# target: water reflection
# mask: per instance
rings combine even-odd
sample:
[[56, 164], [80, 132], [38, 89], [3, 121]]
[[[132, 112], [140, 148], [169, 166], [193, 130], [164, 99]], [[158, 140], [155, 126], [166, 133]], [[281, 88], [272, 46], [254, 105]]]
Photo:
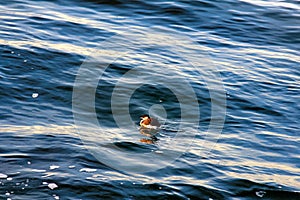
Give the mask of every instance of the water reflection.
[[160, 129], [153, 129], [145, 128], [141, 127], [140, 130], [139, 130], [141, 134], [148, 137], [149, 138], [141, 138], [140, 141], [141, 142], [148, 144], [155, 144], [158, 140], [159, 139], [155, 136], [158, 134], [159, 130]]

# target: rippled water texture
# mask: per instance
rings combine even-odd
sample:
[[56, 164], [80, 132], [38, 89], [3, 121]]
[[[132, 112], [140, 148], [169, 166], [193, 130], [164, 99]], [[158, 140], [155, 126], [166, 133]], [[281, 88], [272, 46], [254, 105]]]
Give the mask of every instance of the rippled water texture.
[[[300, 34], [299, 30], [300, 12], [299, 1], [276, 0], [169, 1], [75, 0], [35, 1], [31, 0], [17, 1], [12, 0], [0, 3], [0, 147], [0, 199], [209, 199], [300, 199], [300, 151], [299, 147], [300, 91], [299, 53]], [[162, 128], [154, 133], [138, 131], [139, 115], [150, 113], [162, 122]]]

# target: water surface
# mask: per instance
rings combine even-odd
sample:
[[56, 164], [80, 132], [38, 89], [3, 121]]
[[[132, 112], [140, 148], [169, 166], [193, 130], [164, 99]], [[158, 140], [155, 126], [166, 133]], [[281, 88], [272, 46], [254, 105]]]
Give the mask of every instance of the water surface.
[[[119, 0], [107, 1], [90, 0], [22, 1], [0, 2], [0, 100], [1, 138], [0, 149], [0, 199], [152, 199], [300, 199], [300, 159], [299, 120], [300, 116], [299, 29], [300, 5], [295, 1], [226, 0], [220, 1], [162, 1], [150, 2], [144, 1], [128, 2]], [[132, 51], [110, 64], [97, 86], [95, 93], [95, 113], [101, 129], [111, 133], [106, 135], [86, 135], [91, 143], [83, 142], [74, 122], [72, 107], [73, 86], [80, 66], [91, 57], [96, 56], [95, 49], [101, 49], [103, 42], [118, 34], [125, 34], [133, 31], [141, 36], [154, 32], [157, 37], [143, 39], [143, 47], [131, 45]], [[114, 155], [110, 159], [121, 159], [124, 152], [136, 155], [126, 162], [137, 166], [147, 163], [143, 155], [153, 152], [167, 158], [170, 152], [178, 152], [178, 158], [170, 163], [162, 162], [163, 168], [154, 171], [130, 173], [106, 164], [96, 159], [90, 151], [95, 143]], [[212, 98], [207, 77], [198, 70], [200, 66], [210, 67], [219, 73], [226, 96], [226, 119], [220, 136], [213, 132], [205, 138], [211, 120], [213, 105], [218, 105], [219, 98]], [[181, 130], [182, 104], [171, 88], [181, 88], [185, 80], [192, 87], [199, 107], [199, 124]], [[193, 67], [182, 55], [174, 54], [179, 41], [173, 40], [166, 46], [160, 40], [161, 36], [168, 34], [187, 37], [199, 46], [179, 46], [186, 54], [192, 51], [208, 58], [211, 63], [206, 65], [204, 61]], [[120, 128], [115, 120], [111, 97], [118, 82], [123, 86], [117, 95], [128, 94], [136, 85], [141, 84], [130, 96], [129, 106], [126, 102], [115, 102], [122, 109], [128, 106], [132, 123]], [[137, 127], [139, 116], [150, 111], [165, 124], [153, 144], [141, 142], [151, 138], [140, 134]], [[169, 145], [179, 131], [185, 132], [176, 148]], [[136, 68], [141, 75], [122, 79], [127, 72]], [[127, 45], [125, 39], [123, 43], [116, 43], [114, 53], [122, 54], [118, 46]], [[162, 80], [172, 80], [173, 87], [168, 87]], [[80, 113], [90, 116], [91, 110], [86, 109]], [[205, 146], [210, 146], [209, 151], [202, 151]]]

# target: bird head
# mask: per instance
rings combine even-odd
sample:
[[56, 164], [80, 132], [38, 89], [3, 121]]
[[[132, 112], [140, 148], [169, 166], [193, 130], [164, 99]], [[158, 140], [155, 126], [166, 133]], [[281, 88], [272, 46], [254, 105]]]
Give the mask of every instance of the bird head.
[[151, 123], [151, 119], [149, 115], [143, 115], [139, 118], [141, 118], [140, 125], [149, 125]]

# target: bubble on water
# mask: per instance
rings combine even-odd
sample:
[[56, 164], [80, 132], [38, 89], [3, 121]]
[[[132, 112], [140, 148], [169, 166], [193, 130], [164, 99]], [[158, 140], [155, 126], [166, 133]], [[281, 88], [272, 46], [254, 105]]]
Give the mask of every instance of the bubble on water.
[[32, 98], [36, 98], [40, 95], [37, 93], [33, 93], [32, 96]]
[[14, 54], [14, 51], [11, 51], [11, 54]]
[[5, 195], [8, 196], [11, 194], [8, 192], [6, 192]]
[[[29, 165], [32, 163], [29, 161], [26, 163]], [[35, 98], [34, 96], [33, 98]]]
[[47, 185], [49, 183], [45, 182], [42, 182], [43, 185]]
[[71, 169], [77, 167], [75, 165], [71, 165], [67, 167]]
[[55, 194], [53, 195], [54, 199], [59, 200], [61, 198]]
[[27, 61], [25, 58], [24, 62], [26, 63]]
[[7, 180], [10, 181], [14, 178], [8, 177]]

